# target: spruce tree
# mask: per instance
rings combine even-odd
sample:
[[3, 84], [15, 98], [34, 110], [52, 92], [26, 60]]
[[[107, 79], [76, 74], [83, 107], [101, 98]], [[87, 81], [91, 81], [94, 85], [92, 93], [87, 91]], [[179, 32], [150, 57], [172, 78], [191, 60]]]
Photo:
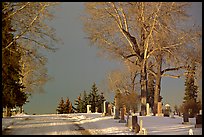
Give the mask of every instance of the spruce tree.
[[98, 104], [98, 112], [101, 113], [102, 113], [103, 102], [106, 100], [105, 97], [104, 98], [102, 91], [99, 97]]
[[83, 100], [81, 98], [81, 93], [75, 101], [76, 111], [79, 113], [83, 113], [84, 112], [83, 109]]
[[91, 108], [91, 112], [96, 112], [96, 107], [99, 107], [98, 99], [99, 101], [98, 87], [97, 89], [95, 82], [92, 86], [90, 94], [89, 93]]
[[197, 95], [198, 93], [198, 86], [195, 85], [195, 70], [196, 68], [195, 63], [192, 63], [191, 69], [189, 69], [186, 75], [185, 84], [185, 94], [183, 99], [183, 103], [184, 109], [185, 112], [190, 114], [190, 117], [194, 117], [196, 113], [198, 113], [199, 110], [198, 109]]
[[65, 106], [64, 101], [62, 96], [61, 99], [58, 105], [57, 110], [58, 114], [63, 114], [65, 111]]
[[[9, 109], [13, 108], [17, 106], [21, 107], [22, 105], [26, 103], [27, 97], [28, 97], [26, 93], [22, 91], [24, 87], [20, 79], [22, 78], [21, 71], [20, 61], [21, 57], [21, 51], [18, 47], [16, 42], [14, 41], [12, 45], [9, 47], [6, 46], [15, 39], [13, 34], [15, 31], [12, 27], [11, 23], [11, 19], [5, 19], [13, 10], [12, 8], [2, 12], [2, 48], [5, 50], [2, 50], [2, 98], [3, 108]], [[8, 3], [3, 1], [2, 6], [2, 10], [6, 7]]]
[[83, 102], [82, 108], [83, 110], [82, 109], [83, 113], [85, 113], [87, 112], [87, 106], [89, 103], [89, 99], [85, 90], [83, 93], [82, 103]]
[[72, 104], [68, 97], [67, 97], [64, 107], [64, 113], [68, 114], [69, 113], [73, 113]]

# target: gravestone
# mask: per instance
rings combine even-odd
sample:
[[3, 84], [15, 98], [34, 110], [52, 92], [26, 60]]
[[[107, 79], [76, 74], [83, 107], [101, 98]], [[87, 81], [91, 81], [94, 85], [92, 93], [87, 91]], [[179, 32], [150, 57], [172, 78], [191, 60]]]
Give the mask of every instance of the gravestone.
[[119, 114], [119, 110], [115, 108], [117, 107], [114, 106], [114, 119], [120, 119]]
[[202, 115], [196, 115], [196, 121], [195, 128], [202, 128]]
[[169, 118], [175, 118], [174, 115], [174, 113], [172, 111], [169, 116], [171, 117]]
[[143, 122], [144, 121], [140, 120], [140, 127], [139, 134], [143, 134], [143, 129], [142, 131], [143, 127]]
[[87, 105], [87, 113], [91, 113], [91, 105]]
[[199, 114], [202, 115], [202, 110], [199, 110]]
[[133, 115], [132, 118], [132, 128], [134, 129], [135, 133], [139, 133], [140, 127], [138, 123], [138, 119], [136, 115]]
[[110, 116], [111, 116], [112, 110], [112, 105], [110, 104], [108, 104], [108, 111], [107, 115]]
[[128, 126], [129, 114], [129, 112], [126, 117], [126, 124], [124, 125]]
[[119, 114], [119, 110], [118, 101], [119, 101], [117, 97], [115, 99], [115, 106], [114, 115], [114, 119], [120, 119]]
[[191, 129], [189, 129], [189, 135], [193, 135], [193, 130]]
[[150, 116], [150, 107], [148, 102], [146, 105], [146, 114], [147, 112], [146, 116]]
[[95, 107], [95, 113], [98, 113], [98, 107]]
[[132, 117], [130, 114], [128, 120], [127, 125], [130, 130], [130, 131], [134, 131], [135, 133], [139, 133], [140, 127], [138, 123], [138, 119], [136, 115], [132, 115]]
[[121, 113], [119, 123], [126, 123], [124, 115], [124, 108], [121, 108], [121, 112], [120, 115]]
[[124, 113], [124, 114], [128, 113], [126, 111], [126, 107], [127, 106], [123, 105]]
[[105, 101], [103, 103], [103, 112], [102, 116], [106, 116], [108, 113], [108, 103], [109, 102]]
[[163, 116], [162, 111], [162, 102], [158, 102], [157, 111], [156, 117], [157, 116]]
[[188, 124], [189, 122], [189, 114], [187, 112], [183, 114], [183, 123], [181, 124]]

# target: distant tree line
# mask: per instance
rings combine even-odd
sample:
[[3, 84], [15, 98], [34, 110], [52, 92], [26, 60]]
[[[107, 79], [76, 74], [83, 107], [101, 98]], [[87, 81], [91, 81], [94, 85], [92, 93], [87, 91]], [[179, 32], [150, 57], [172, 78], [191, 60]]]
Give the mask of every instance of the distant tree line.
[[86, 91], [83, 91], [83, 94], [79, 93], [81, 94], [74, 100], [74, 103], [75, 107], [74, 107], [68, 97], [65, 102], [62, 97], [58, 105], [57, 109], [57, 113], [60, 114], [74, 113], [86, 113], [87, 111], [87, 105], [91, 105], [91, 112], [97, 112], [102, 113], [103, 102], [106, 100], [102, 92], [100, 93], [95, 83], [94, 83], [91, 88], [91, 90], [89, 94], [88, 95]]
[[91, 112], [97, 112], [101, 113], [102, 111], [103, 102], [106, 100], [102, 92], [99, 95], [99, 91], [95, 83], [94, 83], [91, 88], [91, 90], [89, 94], [87, 94], [85, 90], [83, 93], [83, 95], [80, 94], [76, 100], [75, 98], [76, 112], [81, 113], [86, 113], [87, 111], [87, 105], [91, 105]]
[[67, 96], [66, 103], [63, 99], [63, 97], [61, 97], [61, 99], [58, 105], [57, 109], [57, 113], [60, 114], [64, 114], [73, 113], [74, 112], [72, 104], [68, 97]]

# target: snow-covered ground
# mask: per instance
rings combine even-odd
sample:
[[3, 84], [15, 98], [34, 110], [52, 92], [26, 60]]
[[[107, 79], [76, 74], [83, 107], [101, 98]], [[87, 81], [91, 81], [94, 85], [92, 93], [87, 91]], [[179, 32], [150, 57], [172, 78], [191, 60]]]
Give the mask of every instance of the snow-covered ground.
[[[113, 116], [102, 116], [101, 113], [75, 113], [71, 114], [56, 114], [34, 115], [19, 115], [13, 116], [9, 118], [2, 118], [2, 131], [6, 129], [10, 129], [12, 134], [49, 134], [47, 135], [55, 134], [60, 135], [58, 134], [67, 135], [78, 134], [80, 133], [73, 130], [68, 130], [68, 128], [72, 124], [71, 122], [75, 122], [80, 128], [84, 128], [88, 134], [97, 135], [136, 135], [136, 133], [130, 131], [128, 127], [123, 123], [119, 123], [119, 119], [113, 119]], [[188, 135], [189, 129], [192, 129], [194, 135], [202, 135], [202, 128], [195, 128], [195, 118], [189, 118], [189, 124], [182, 124], [182, 117], [168, 118], [170, 117], [147, 116], [138, 116], [138, 124], [141, 119], [143, 122], [143, 126], [147, 131], [147, 135]], [[25, 127], [26, 125], [26, 129], [24, 132]], [[29, 130], [27, 130], [28, 128], [29, 126]]]

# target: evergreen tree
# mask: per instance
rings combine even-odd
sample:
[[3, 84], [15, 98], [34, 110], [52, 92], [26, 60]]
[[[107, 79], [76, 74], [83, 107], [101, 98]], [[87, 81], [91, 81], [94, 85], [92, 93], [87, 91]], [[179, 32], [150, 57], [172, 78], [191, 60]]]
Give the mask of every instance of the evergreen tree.
[[183, 100], [183, 104], [184, 110], [185, 112], [190, 114], [190, 117], [194, 117], [196, 113], [198, 113], [199, 110], [198, 109], [197, 95], [198, 93], [198, 86], [195, 85], [195, 71], [196, 67], [194, 63], [192, 63], [192, 65], [191, 69], [187, 72], [186, 76], [185, 85], [185, 94]]
[[96, 112], [96, 107], [99, 107], [100, 104], [98, 102], [99, 99], [98, 88], [97, 89], [95, 82], [92, 86], [91, 91], [89, 95], [90, 98], [91, 112]]
[[61, 99], [58, 105], [57, 110], [58, 114], [63, 114], [65, 111], [65, 106], [64, 101], [62, 96]]
[[83, 100], [81, 98], [81, 93], [75, 101], [76, 109], [76, 111], [79, 113], [83, 113]]
[[98, 112], [101, 113], [102, 113], [103, 102], [106, 100], [105, 97], [104, 98], [102, 91], [99, 97], [98, 104]]
[[82, 103], [83, 101], [82, 109], [83, 113], [86, 113], [87, 111], [87, 106], [89, 103], [89, 99], [85, 90], [83, 93]]
[[[11, 9], [3, 11], [2, 14], [2, 48], [4, 48], [2, 51], [2, 98], [3, 108], [9, 109], [13, 108], [17, 106], [21, 107], [22, 105], [26, 103], [27, 97], [28, 97], [26, 93], [22, 91], [24, 87], [20, 79], [22, 78], [21, 71], [21, 67], [19, 62], [21, 58], [21, 52], [18, 47], [16, 42], [14, 41], [12, 45], [9, 47], [5, 48], [9, 43], [14, 40], [14, 36], [13, 34], [16, 30], [12, 29], [11, 20], [9, 19], [4, 19], [13, 11], [12, 7]], [[2, 10], [6, 7], [8, 3], [3, 1], [2, 6]]]
[[65, 114], [69, 113], [73, 113], [72, 104], [68, 97], [67, 97], [64, 107], [64, 113], [67, 113]]

